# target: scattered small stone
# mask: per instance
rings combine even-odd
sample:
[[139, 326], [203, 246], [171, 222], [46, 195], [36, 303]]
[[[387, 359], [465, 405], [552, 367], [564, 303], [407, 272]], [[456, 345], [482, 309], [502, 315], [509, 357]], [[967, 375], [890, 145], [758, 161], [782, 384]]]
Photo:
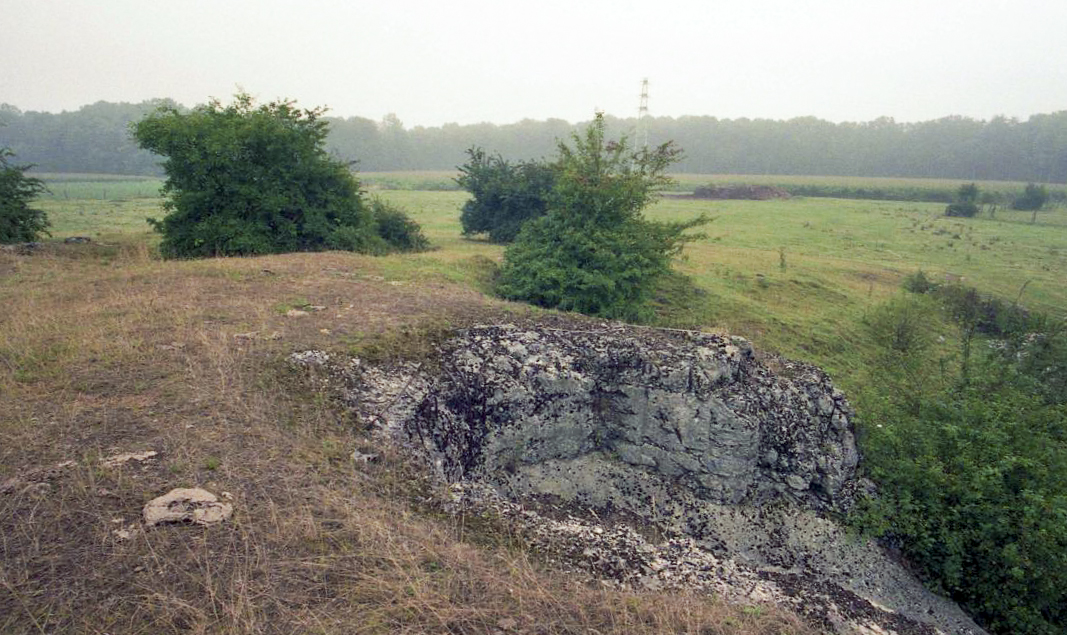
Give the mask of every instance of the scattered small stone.
[[377, 454], [369, 454], [363, 453], [358, 450], [354, 450], [351, 456], [354, 462], [365, 464], [377, 460], [378, 456]]
[[43, 244], [39, 242], [26, 242], [7, 245], [0, 245], [0, 250], [18, 255], [31, 255], [42, 248]]
[[288, 360], [291, 365], [307, 367], [319, 367], [324, 366], [330, 362], [330, 355], [324, 351], [318, 350], [307, 350], [293, 353], [289, 355]]
[[220, 502], [214, 494], [199, 488], [178, 488], [151, 501], [143, 507], [143, 515], [146, 525], [153, 526], [163, 523], [189, 522], [200, 525], [214, 525], [230, 518], [233, 512], [232, 505]]
[[288, 317], [300, 317], [309, 315], [310, 314], [306, 311], [298, 309], [290, 309], [284, 314]]
[[140, 453], [127, 453], [110, 456], [102, 461], [102, 465], [106, 467], [115, 467], [130, 461], [144, 462], [158, 455], [157, 451], [147, 451]]

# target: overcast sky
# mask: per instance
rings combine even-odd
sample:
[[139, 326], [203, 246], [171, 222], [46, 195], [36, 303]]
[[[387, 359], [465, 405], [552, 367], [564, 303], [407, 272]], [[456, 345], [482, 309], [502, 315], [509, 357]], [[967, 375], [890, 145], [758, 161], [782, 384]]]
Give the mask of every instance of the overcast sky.
[[406, 126], [561, 118], [572, 122], [589, 119], [596, 108], [621, 117], [636, 115], [641, 78], [650, 79], [650, 112], [657, 116], [704, 115], [779, 119], [810, 115], [834, 121], [867, 121], [883, 115], [912, 122], [957, 114], [984, 119], [1000, 114], [1018, 117], [1067, 109], [1067, 0], [743, 0], [719, 1], [451, 0], [305, 1], [255, 0], [0, 0], [0, 100], [26, 110], [68, 111], [99, 100], [136, 102], [162, 96], [193, 106], [215, 96], [226, 100], [240, 87], [262, 100], [289, 96], [304, 106], [329, 106], [332, 115], [377, 118], [395, 112]]

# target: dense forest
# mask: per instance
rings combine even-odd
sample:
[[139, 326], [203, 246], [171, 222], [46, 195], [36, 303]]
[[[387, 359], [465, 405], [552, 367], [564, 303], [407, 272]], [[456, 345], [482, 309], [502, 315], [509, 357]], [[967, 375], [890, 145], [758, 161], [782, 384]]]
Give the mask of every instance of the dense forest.
[[[686, 153], [674, 170], [691, 173], [922, 177], [1067, 183], [1067, 110], [1033, 116], [1024, 121], [1006, 117], [978, 120], [956, 116], [918, 123], [902, 123], [886, 117], [863, 123], [834, 123], [809, 116], [787, 120], [720, 119], [709, 116], [658, 117], [647, 120], [651, 142], [674, 140]], [[556, 141], [580, 126], [556, 118], [545, 121], [526, 120], [508, 125], [482, 124], [407, 127], [392, 113], [379, 121], [359, 117], [330, 118], [329, 149], [345, 160], [357, 160], [360, 171], [425, 170], [451, 170], [465, 160], [464, 150], [474, 145], [516, 160], [553, 155]], [[129, 125], [170, 100], [153, 100], [136, 104], [99, 102], [68, 113], [24, 112], [11, 105], [0, 105], [0, 146], [10, 147], [22, 162], [36, 164], [38, 170], [49, 172], [83, 172], [129, 174], [159, 174], [158, 158], [138, 148], [129, 135]], [[606, 117], [609, 134], [631, 132], [636, 120]]]

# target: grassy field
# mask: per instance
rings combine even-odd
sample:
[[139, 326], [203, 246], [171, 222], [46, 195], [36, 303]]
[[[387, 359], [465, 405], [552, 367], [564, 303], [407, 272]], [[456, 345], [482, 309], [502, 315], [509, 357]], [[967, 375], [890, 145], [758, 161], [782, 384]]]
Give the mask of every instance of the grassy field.
[[[945, 179], [763, 175], [726, 175], [674, 174], [675, 184], [669, 189], [676, 193], [688, 193], [697, 187], [709, 185], [769, 185], [782, 188], [797, 196], [870, 200], [890, 200], [936, 202], [949, 202], [953, 200], [960, 185], [970, 181]], [[119, 201], [157, 197], [164, 181], [156, 177], [59, 173], [36, 173], [37, 177], [45, 181], [49, 188], [44, 199]], [[459, 191], [459, 186], [455, 182], [458, 171], [404, 171], [400, 172], [364, 172], [357, 174], [365, 189], [371, 192], [386, 191]], [[1026, 183], [1005, 181], [984, 181], [979, 184], [982, 192], [996, 195], [1006, 202], [1023, 191]], [[1052, 207], [1062, 207], [1067, 201], [1067, 185], [1053, 184], [1048, 186]]]
[[[796, 196], [874, 200], [920, 201], [945, 203], [954, 201], [959, 186], [972, 181], [950, 179], [811, 176], [767, 175], [712, 175], [683, 173], [673, 175], [676, 182], [669, 190], [678, 193], [692, 192], [697, 187], [711, 185], [767, 185], [781, 188]], [[369, 190], [459, 190], [454, 178], [459, 174], [455, 171], [420, 171], [416, 172], [368, 172], [358, 175]], [[1006, 181], [983, 181], [978, 183], [982, 191], [1001, 198], [1000, 208], [1024, 190], [1026, 183]], [[1047, 186], [1052, 206], [1063, 206], [1067, 201], [1067, 185], [1052, 184]]]
[[[459, 235], [458, 210], [467, 196], [462, 192], [377, 189], [371, 193], [406, 207], [438, 248], [424, 254], [374, 258], [341, 252], [195, 261], [160, 261], [145, 216], [160, 216], [160, 198], [52, 197], [40, 202], [53, 222], [53, 239], [35, 256], [0, 253], [0, 515], [0, 627], [2, 633], [293, 633], [493, 632], [798, 634], [811, 632], [795, 618], [764, 607], [731, 607], [707, 598], [609, 589], [561, 575], [488, 519], [443, 519], [422, 505], [430, 487], [398, 457], [375, 445], [364, 429], [282, 361], [289, 352], [313, 347], [385, 359], [414, 353], [441, 329], [474, 322], [522, 320], [538, 311], [485, 296], [503, 248]], [[1067, 309], [1067, 209], [1042, 212], [1033, 226], [1027, 213], [998, 213], [995, 219], [947, 219], [938, 204], [800, 198], [762, 202], [666, 198], [649, 211], [655, 219], [685, 219], [703, 212], [715, 218], [678, 264], [700, 291], [679, 300], [665, 290], [662, 323], [732, 331], [768, 348], [824, 365], [847, 391], [861, 386], [871, 337], [863, 318], [878, 304], [900, 293], [901, 278], [921, 268], [937, 279], [961, 277], [982, 291], [1014, 299], [1026, 283], [1021, 303], [1063, 315]], [[237, 511], [233, 522], [210, 528], [173, 527], [148, 530], [137, 523], [143, 503], [179, 485], [230, 493]], [[159, 451], [154, 460], [109, 466], [102, 460], [118, 452]], [[377, 463], [359, 466], [348, 458], [353, 448], [382, 455]], [[304, 317], [287, 317], [288, 307], [326, 306]], [[71, 179], [51, 183], [83, 183], [90, 193], [106, 183]], [[90, 236], [89, 245], [62, 244], [68, 236]]]
[[[865, 177], [803, 176], [779, 175], [720, 175], [678, 174], [673, 176], [677, 180], [676, 190], [691, 191], [698, 186], [711, 185], [723, 186], [732, 185], [765, 185], [778, 187], [798, 196], [882, 200], [921, 201], [946, 203], [954, 201], [959, 186], [973, 181], [954, 179]], [[1023, 192], [1027, 183], [1006, 181], [979, 181], [978, 185], [983, 193], [989, 193], [1000, 197], [1002, 201], [1008, 201]], [[1067, 185], [1053, 184], [1046, 186], [1053, 205], [1063, 205], [1067, 198]]]
[[164, 180], [157, 177], [64, 173], [33, 173], [45, 183], [49, 190], [41, 198], [45, 200], [84, 201], [92, 200], [99, 201], [126, 201], [136, 199], [154, 199], [160, 196], [159, 192]]
[[[862, 317], [874, 305], [899, 292], [901, 278], [922, 268], [938, 280], [961, 280], [985, 293], [1015, 300], [1024, 284], [1023, 305], [1060, 314], [1067, 306], [1067, 208], [1040, 212], [1032, 225], [1030, 212], [999, 211], [994, 218], [957, 219], [944, 217], [941, 204], [809, 198], [763, 201], [712, 201], [665, 197], [648, 211], [651, 218], [676, 221], [704, 213], [716, 219], [704, 229], [707, 237], [689, 245], [679, 266], [708, 294], [704, 301], [679, 318], [691, 325], [724, 329], [751, 337], [761, 345], [823, 364], [831, 370], [853, 371], [863, 359], [846, 351], [863, 346]], [[486, 292], [487, 263], [501, 260], [502, 247], [461, 236], [457, 212], [468, 195], [456, 191], [374, 190], [370, 193], [406, 207], [438, 249], [426, 254], [376, 259], [376, 274], [403, 281], [435, 280], [469, 285]], [[153, 241], [145, 218], [161, 216], [160, 199], [136, 199], [113, 201], [51, 199], [40, 204], [49, 214], [56, 238], [85, 234], [106, 241]]]
[[[1067, 301], [1067, 210], [1043, 212], [1032, 226], [1027, 212], [1000, 212], [995, 219], [947, 219], [940, 204], [794, 198], [774, 201], [711, 201], [665, 198], [648, 211], [651, 218], [676, 221], [705, 213], [716, 219], [704, 229], [707, 237], [689, 245], [680, 266], [708, 295], [680, 319], [685, 325], [725, 329], [751, 338], [761, 345], [820, 363], [833, 371], [852, 372], [863, 363], [862, 350], [869, 343], [861, 320], [870, 308], [899, 292], [901, 278], [922, 268], [937, 279], [961, 279], [984, 292], [1013, 300], [1029, 280], [1021, 303], [1042, 310], [1064, 313]], [[387, 191], [380, 195], [411, 210], [440, 251], [405, 259], [401, 275], [445, 277], [452, 281], [478, 283], [475, 255], [499, 261], [502, 248], [460, 236], [457, 210], [467, 196], [462, 192]]]

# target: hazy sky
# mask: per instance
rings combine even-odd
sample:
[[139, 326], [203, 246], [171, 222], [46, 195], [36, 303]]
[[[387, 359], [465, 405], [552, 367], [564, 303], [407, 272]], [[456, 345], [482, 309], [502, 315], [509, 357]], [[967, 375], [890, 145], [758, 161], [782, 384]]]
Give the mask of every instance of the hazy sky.
[[289, 96], [305, 107], [327, 105], [333, 115], [377, 118], [394, 111], [407, 126], [561, 118], [572, 122], [590, 118], [597, 107], [619, 117], [636, 115], [641, 78], [650, 78], [650, 112], [658, 116], [704, 115], [777, 119], [811, 115], [834, 121], [863, 121], [886, 115], [906, 122], [959, 114], [985, 119], [998, 114], [1020, 117], [1067, 109], [1067, 0], [812, 0], [654, 1], [364, 0], [283, 2], [279, 0], [0, 0], [0, 100], [26, 110], [66, 111], [101, 100], [134, 102], [165, 96], [191, 106], [215, 96], [226, 100], [240, 87], [262, 100]]

